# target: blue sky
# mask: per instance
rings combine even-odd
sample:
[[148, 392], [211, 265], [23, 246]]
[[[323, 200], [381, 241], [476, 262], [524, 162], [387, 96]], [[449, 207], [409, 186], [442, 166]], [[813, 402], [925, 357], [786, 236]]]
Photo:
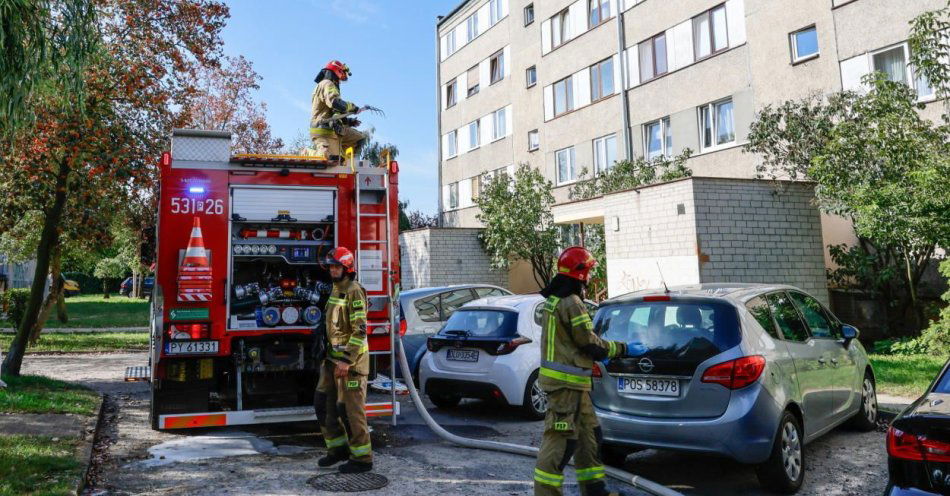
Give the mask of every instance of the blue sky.
[[310, 97], [316, 73], [332, 58], [348, 63], [354, 75], [342, 86], [343, 97], [358, 104], [370, 104], [384, 109], [386, 117], [364, 115], [363, 126], [375, 126], [377, 141], [396, 144], [400, 151], [400, 198], [410, 200], [410, 208], [435, 214], [438, 195], [434, 29], [437, 15], [445, 15], [458, 4], [458, 0], [227, 0], [232, 15], [223, 33], [226, 54], [245, 55], [263, 78], [257, 97], [268, 105], [268, 119], [274, 133], [288, 142], [308, 128]]

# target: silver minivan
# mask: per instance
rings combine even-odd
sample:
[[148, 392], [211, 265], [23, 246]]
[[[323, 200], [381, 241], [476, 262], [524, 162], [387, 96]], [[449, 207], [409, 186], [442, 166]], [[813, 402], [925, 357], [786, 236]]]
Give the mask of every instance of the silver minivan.
[[796, 492], [805, 477], [803, 445], [847, 421], [864, 430], [874, 429], [877, 417], [874, 375], [855, 328], [842, 323], [815, 298], [792, 286], [737, 284], [706, 284], [636, 292], [603, 302], [595, 317], [595, 331], [607, 339], [627, 342], [629, 356], [607, 360], [595, 365], [592, 398], [603, 432], [606, 457], [616, 463], [632, 448], [646, 447], [714, 453], [757, 466], [757, 473], [764, 486], [780, 492]]

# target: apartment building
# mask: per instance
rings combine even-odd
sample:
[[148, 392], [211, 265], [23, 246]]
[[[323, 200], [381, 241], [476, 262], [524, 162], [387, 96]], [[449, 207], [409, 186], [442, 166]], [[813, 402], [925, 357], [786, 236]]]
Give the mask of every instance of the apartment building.
[[[944, 6], [943, 0], [466, 0], [437, 22], [437, 41], [440, 154], [440, 214], [444, 227], [479, 227], [475, 203], [484, 179], [526, 163], [541, 170], [555, 185], [557, 203], [568, 203], [568, 190], [582, 175], [595, 173], [631, 156], [677, 155], [688, 147], [694, 153], [688, 164], [697, 177], [754, 178], [757, 157], [741, 152], [756, 111], [766, 105], [814, 94], [861, 88], [861, 77], [875, 69], [916, 88], [923, 102], [935, 98], [928, 84], [907, 63], [909, 21], [922, 12]], [[846, 241], [852, 235], [848, 224], [826, 217], [822, 220], [825, 244]], [[567, 223], [598, 218], [597, 214], [571, 207], [557, 221]], [[926, 110], [938, 116], [938, 104]]]

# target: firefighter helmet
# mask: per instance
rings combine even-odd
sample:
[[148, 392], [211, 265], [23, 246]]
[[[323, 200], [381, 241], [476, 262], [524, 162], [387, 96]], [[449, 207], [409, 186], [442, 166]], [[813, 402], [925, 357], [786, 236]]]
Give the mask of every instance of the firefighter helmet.
[[597, 265], [597, 261], [589, 251], [582, 247], [575, 246], [565, 249], [558, 258], [557, 266], [558, 274], [564, 275], [581, 281], [585, 283], [589, 281], [590, 270]]
[[326, 64], [325, 69], [332, 71], [339, 79], [341, 81], [346, 81], [351, 74], [351, 72], [347, 65], [337, 60], [332, 60]]
[[355, 272], [354, 263], [354, 256], [350, 250], [342, 246], [335, 249], [327, 255], [325, 262], [326, 265], [339, 265], [343, 267], [347, 273], [351, 273]]

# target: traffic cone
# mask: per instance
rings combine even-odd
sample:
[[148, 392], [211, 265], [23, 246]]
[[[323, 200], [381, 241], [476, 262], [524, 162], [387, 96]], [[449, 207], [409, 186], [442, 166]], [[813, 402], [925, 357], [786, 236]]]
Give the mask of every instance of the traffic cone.
[[184, 258], [182, 262], [182, 267], [203, 267], [210, 268], [203, 240], [200, 223], [200, 218], [196, 216], [194, 222], [189, 242], [186, 249]]

